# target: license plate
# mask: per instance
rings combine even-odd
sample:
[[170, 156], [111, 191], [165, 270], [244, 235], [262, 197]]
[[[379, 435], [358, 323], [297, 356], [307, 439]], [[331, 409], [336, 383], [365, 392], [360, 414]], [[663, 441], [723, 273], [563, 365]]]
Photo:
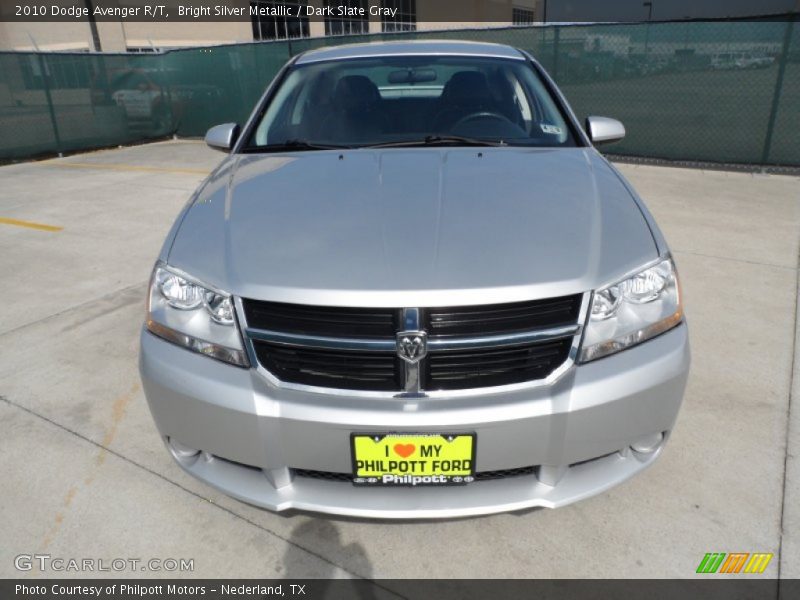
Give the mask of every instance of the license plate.
[[463, 485], [474, 481], [475, 447], [475, 434], [393, 434], [351, 434], [353, 469], [353, 484], [368, 486], [398, 486]]

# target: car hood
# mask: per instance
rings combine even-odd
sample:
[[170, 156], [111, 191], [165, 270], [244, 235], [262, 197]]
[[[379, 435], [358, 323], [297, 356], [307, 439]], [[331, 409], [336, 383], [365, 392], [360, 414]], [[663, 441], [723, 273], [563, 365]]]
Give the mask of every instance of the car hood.
[[447, 148], [399, 149], [301, 152], [283, 155], [233, 155], [211, 175], [185, 213], [168, 254], [169, 263], [210, 284], [240, 296], [278, 301], [325, 305], [426, 306], [505, 302], [583, 292], [608, 283], [658, 256], [655, 241], [641, 211], [618, 175], [593, 149]]

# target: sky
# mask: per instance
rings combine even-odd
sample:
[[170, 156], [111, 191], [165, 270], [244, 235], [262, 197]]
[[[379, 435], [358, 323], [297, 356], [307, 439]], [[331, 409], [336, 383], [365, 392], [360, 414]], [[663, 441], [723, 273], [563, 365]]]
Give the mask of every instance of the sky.
[[[652, 20], [665, 20], [689, 18], [712, 18], [735, 17], [784, 13], [800, 9], [800, 0], [652, 0]], [[647, 21], [649, 8], [645, 4], [645, 0], [538, 0], [547, 4], [547, 21]]]

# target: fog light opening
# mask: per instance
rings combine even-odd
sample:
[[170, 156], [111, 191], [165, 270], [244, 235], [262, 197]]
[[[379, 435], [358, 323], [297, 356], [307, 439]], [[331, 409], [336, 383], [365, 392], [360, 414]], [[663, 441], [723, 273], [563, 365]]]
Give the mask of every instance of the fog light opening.
[[631, 445], [631, 449], [635, 452], [641, 454], [652, 454], [660, 448], [664, 439], [664, 436], [662, 432], [658, 432], [641, 438]]
[[185, 445], [172, 438], [168, 438], [168, 445], [175, 458], [183, 462], [186, 462], [197, 457], [200, 453], [200, 451]]

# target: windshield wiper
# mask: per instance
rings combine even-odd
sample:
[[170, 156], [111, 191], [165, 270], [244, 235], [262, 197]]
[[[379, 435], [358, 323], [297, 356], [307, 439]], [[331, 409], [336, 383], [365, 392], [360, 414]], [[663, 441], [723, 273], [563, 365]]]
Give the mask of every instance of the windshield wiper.
[[500, 140], [491, 140], [452, 135], [429, 135], [419, 139], [388, 142], [365, 146], [363, 147], [372, 148], [383, 148], [398, 147], [421, 146], [450, 145], [475, 146], [486, 146], [497, 147], [508, 146], [507, 142]]
[[352, 146], [331, 144], [319, 143], [296, 139], [291, 139], [281, 143], [256, 146], [249, 146], [244, 148], [243, 151], [256, 153], [261, 152], [300, 151], [323, 150], [331, 150], [352, 148]]
[[298, 139], [293, 139], [280, 143], [245, 147], [242, 151], [248, 153], [294, 151], [329, 150], [367, 148], [381, 148], [450, 145], [473, 146], [483, 146], [500, 147], [509, 145], [504, 140], [491, 140], [451, 135], [429, 135], [423, 138], [410, 140], [402, 140], [375, 144], [353, 145], [319, 143]]

